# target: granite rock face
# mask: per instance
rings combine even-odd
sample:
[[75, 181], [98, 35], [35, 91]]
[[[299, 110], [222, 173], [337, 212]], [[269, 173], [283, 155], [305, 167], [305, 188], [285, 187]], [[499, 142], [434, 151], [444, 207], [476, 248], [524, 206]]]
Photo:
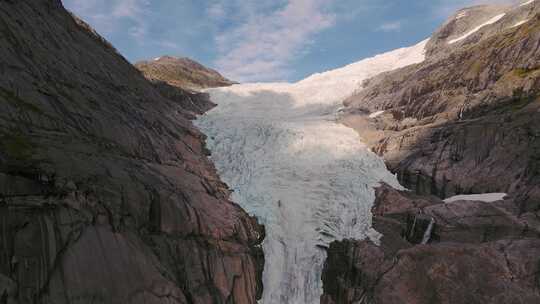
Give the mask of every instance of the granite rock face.
[[158, 88], [147, 80], [86, 24], [66, 11], [59, 0], [7, 0], [0, 3], [0, 303], [246, 303], [254, 304], [261, 293], [262, 252], [259, 246], [264, 236], [264, 229], [229, 199], [229, 190], [218, 178], [214, 168], [207, 158], [202, 135], [191, 125], [190, 118], [211, 106], [207, 97], [167, 87]]

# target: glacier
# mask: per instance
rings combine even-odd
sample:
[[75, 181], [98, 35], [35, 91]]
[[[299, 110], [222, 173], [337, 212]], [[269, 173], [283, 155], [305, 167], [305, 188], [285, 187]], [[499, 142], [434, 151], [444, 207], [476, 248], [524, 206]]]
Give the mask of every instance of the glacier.
[[369, 150], [355, 131], [336, 122], [343, 100], [361, 88], [362, 81], [381, 73], [423, 61], [427, 40], [414, 46], [397, 50], [363, 60], [339, 69], [313, 75], [296, 83], [265, 83], [243, 84], [208, 90], [211, 100], [218, 106], [196, 119], [195, 124], [207, 137], [207, 146], [220, 176], [232, 190], [231, 199], [257, 218], [266, 228], [266, 237], [262, 245], [265, 256], [265, 267], [263, 275], [264, 291], [261, 304], [307, 304], [318, 303], [322, 290], [321, 275], [327, 248], [332, 241], [350, 238], [359, 239], [369, 238], [377, 242], [380, 236], [371, 226], [371, 209], [374, 199], [374, 186], [383, 181], [397, 188], [401, 188], [395, 176], [388, 171], [383, 161]]

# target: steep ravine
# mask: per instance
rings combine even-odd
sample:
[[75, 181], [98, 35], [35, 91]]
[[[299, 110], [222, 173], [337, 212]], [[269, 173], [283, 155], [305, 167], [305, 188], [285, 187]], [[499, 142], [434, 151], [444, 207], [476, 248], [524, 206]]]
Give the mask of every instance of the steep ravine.
[[204, 136], [191, 125], [190, 118], [211, 106], [206, 95], [189, 93], [163, 84], [152, 84], [87, 25], [66, 11], [59, 0], [0, 0], [0, 303], [94, 304], [99, 303], [161, 304], [228, 303], [255, 304], [261, 292], [262, 253], [259, 246], [264, 236], [264, 230], [238, 206], [229, 200], [229, 190], [219, 179], [204, 147]]
[[232, 199], [265, 224], [266, 237], [263, 243], [266, 265], [263, 275], [263, 304], [295, 304], [318, 303], [323, 290], [321, 276], [327, 249], [332, 241], [350, 238], [378, 240], [379, 234], [371, 228], [371, 207], [375, 197], [373, 188], [381, 180], [399, 188], [396, 178], [386, 168], [383, 162], [363, 144], [354, 130], [337, 123], [337, 115], [345, 97], [351, 94], [363, 80], [380, 73], [423, 61], [426, 40], [414, 46], [393, 51], [349, 65], [343, 68], [315, 75], [297, 83], [244, 84], [209, 90], [211, 100], [218, 105], [199, 118], [195, 124], [207, 135], [207, 145], [220, 175], [233, 191]]

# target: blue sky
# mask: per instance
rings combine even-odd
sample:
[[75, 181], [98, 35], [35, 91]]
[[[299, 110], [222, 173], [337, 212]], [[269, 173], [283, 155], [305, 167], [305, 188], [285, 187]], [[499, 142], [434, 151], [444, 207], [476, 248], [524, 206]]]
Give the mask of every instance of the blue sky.
[[414, 44], [426, 38], [455, 10], [473, 4], [501, 2], [497, 0], [330, 0], [63, 0], [64, 6], [84, 19], [109, 41], [131, 62], [167, 55], [189, 57], [217, 70], [231, 79], [243, 82], [254, 81], [296, 81], [314, 73], [342, 66], [366, 57], [397, 48]]

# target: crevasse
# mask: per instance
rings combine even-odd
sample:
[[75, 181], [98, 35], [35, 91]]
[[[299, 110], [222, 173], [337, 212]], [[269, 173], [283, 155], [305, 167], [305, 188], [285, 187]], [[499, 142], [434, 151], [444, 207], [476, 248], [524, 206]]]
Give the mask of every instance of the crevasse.
[[209, 90], [211, 98], [218, 106], [199, 118], [195, 123], [208, 136], [207, 145], [212, 153], [212, 158], [221, 177], [233, 190], [232, 199], [265, 225], [267, 235], [262, 247], [265, 253], [264, 288], [262, 304], [305, 304], [318, 303], [322, 290], [321, 274], [326, 253], [324, 249], [331, 241], [347, 238], [363, 239], [367, 237], [377, 241], [380, 235], [371, 228], [371, 209], [374, 198], [374, 186], [381, 180], [395, 187], [400, 187], [395, 177], [386, 168], [384, 162], [365, 146], [356, 132], [336, 122], [336, 114], [344, 99], [360, 88], [363, 80], [383, 72], [423, 61], [426, 40], [412, 47], [400, 49], [357, 62], [343, 68], [315, 75], [296, 83], [271, 83], [245, 84]]

